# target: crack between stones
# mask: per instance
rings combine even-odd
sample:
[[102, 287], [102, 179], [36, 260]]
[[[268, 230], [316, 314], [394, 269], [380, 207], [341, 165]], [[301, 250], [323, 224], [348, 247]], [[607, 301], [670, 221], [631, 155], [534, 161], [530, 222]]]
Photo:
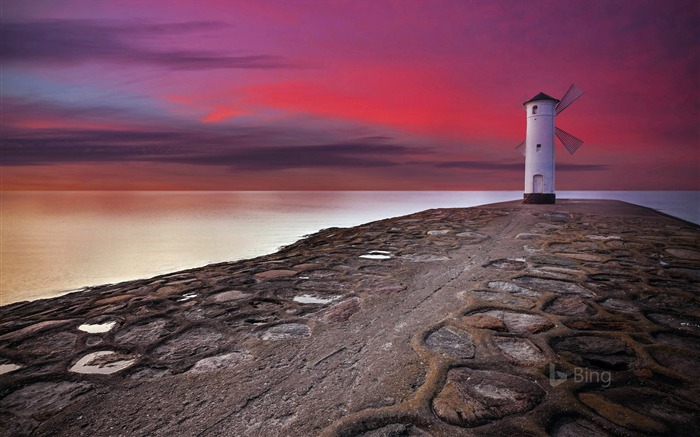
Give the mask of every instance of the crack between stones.
[[203, 430], [197, 434], [197, 437], [200, 437], [223, 422], [227, 419], [236, 414], [246, 409], [249, 404], [262, 397], [272, 390], [275, 385], [270, 384], [270, 386], [262, 392], [257, 395], [247, 399], [245, 403], [239, 408], [235, 410], [224, 416], [213, 424]]

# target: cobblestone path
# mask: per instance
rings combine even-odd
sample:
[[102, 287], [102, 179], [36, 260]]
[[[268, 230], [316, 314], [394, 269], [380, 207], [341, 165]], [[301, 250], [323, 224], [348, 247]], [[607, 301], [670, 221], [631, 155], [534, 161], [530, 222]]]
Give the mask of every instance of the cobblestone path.
[[266, 257], [205, 267], [149, 279], [99, 287], [54, 299], [0, 306], [0, 434], [35, 435], [368, 436], [469, 436], [473, 435], [566, 436], [700, 435], [700, 232], [698, 227], [639, 207], [612, 201], [561, 201], [551, 206], [508, 203], [465, 209], [437, 209], [345, 229], [326, 229]]

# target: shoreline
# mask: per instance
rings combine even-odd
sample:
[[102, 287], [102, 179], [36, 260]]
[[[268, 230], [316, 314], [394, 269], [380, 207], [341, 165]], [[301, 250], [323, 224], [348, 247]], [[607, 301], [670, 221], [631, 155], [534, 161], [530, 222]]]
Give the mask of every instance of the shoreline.
[[[20, 366], [0, 375], [0, 431], [14, 435], [232, 435], [310, 435], [345, 436], [406, 434], [442, 436], [598, 432], [602, 435], [621, 433], [691, 433], [700, 426], [700, 317], [700, 228], [648, 208], [615, 201], [562, 199], [555, 205], [523, 205], [517, 201], [466, 208], [433, 209], [347, 228], [327, 228], [265, 256], [189, 269], [150, 278], [94, 287], [90, 291], [0, 307], [0, 366]], [[659, 401], [668, 407], [661, 413], [654, 407]]]
[[[184, 265], [179, 268], [164, 268], [159, 271], [147, 272], [134, 276], [126, 277], [115, 280], [97, 281], [87, 284], [84, 283], [64, 289], [58, 289], [35, 292], [29, 292], [32, 294], [38, 294], [38, 297], [19, 300], [7, 303], [0, 303], [0, 307], [22, 302], [30, 302], [38, 300], [55, 298], [67, 294], [75, 292], [105, 285], [113, 285], [145, 278], [160, 276], [166, 275], [174, 271], [181, 271], [202, 268], [214, 264], [225, 262], [232, 262], [245, 260], [273, 254], [274, 252], [257, 253], [253, 256], [228, 259], [191, 265]], [[642, 207], [651, 209], [657, 212], [686, 222], [691, 225], [700, 226], [700, 220], [696, 223], [676, 215], [671, 215], [653, 207], [631, 202], [627, 202]], [[307, 236], [324, 229], [324, 226], [319, 229], [302, 235], [296, 240], [288, 244], [292, 244]], [[570, 191], [564, 191], [562, 196], [574, 193], [579, 196], [590, 192], [578, 191], [574, 192]], [[628, 192], [620, 191], [611, 191], [608, 193], [616, 193], [613, 197], [625, 197], [621, 195]], [[376, 220], [384, 220], [398, 217], [405, 214], [401, 214], [396, 216], [382, 217]], [[583, 197], [576, 197], [568, 200], [578, 200], [591, 199], [585, 196]], [[493, 204], [493, 202], [470, 206], [467, 207], [478, 207]], [[494, 191], [500, 193], [517, 193], [509, 191]], [[658, 193], [651, 191], [641, 191], [638, 193]], [[683, 191], [683, 193], [700, 193], [695, 191]], [[237, 193], [235, 192], [218, 192], [214, 194], [229, 193]], [[278, 251], [285, 246], [278, 246], [276, 251]], [[17, 292], [10, 292], [13, 297]], [[600, 200], [614, 200], [612, 199], [604, 198]], [[677, 210], [676, 213], [680, 213], [683, 211]], [[189, 192], [178, 192], [176, 193], [187, 193]], [[267, 193], [277, 193], [275, 192], [264, 192]]]

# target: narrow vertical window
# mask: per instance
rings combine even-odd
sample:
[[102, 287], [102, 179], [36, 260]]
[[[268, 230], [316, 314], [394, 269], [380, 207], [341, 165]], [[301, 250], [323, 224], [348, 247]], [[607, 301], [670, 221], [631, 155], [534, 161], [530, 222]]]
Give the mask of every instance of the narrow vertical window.
[[537, 114], [538, 106], [536, 105], [534, 105], [532, 109], [532, 113], [533, 115]]
[[541, 144], [537, 144], [536, 146], [536, 150], [538, 153], [541, 149]]

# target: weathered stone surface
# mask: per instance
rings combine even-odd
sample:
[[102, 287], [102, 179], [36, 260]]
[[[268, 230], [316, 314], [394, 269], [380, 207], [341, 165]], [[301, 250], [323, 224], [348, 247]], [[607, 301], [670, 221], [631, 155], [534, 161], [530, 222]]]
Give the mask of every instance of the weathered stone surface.
[[659, 364], [678, 373], [684, 377], [694, 378], [696, 379], [700, 378], [700, 353], [682, 350], [666, 348], [651, 349], [650, 354]]
[[668, 435], [694, 435], [700, 425], [700, 419], [695, 408], [669, 394], [665, 394], [652, 389], [631, 387], [611, 388], [600, 392], [586, 392], [579, 394], [579, 399], [598, 414], [614, 423], [630, 430], [645, 433], [662, 433]]
[[290, 277], [296, 275], [298, 272], [295, 270], [291, 270], [279, 269], [277, 270], [270, 270], [255, 274], [255, 278], [258, 280], [270, 280]]
[[665, 250], [665, 252], [674, 257], [681, 259], [686, 259], [696, 261], [700, 260], [700, 251], [681, 248], [670, 248]]
[[494, 268], [502, 270], [513, 271], [519, 271], [524, 269], [527, 267], [527, 263], [523, 260], [509, 259], [498, 259], [487, 263], [482, 267], [489, 268]]
[[[135, 296], [131, 294], [122, 294], [124, 295], [113, 296], [115, 297], [106, 298], [96, 301], [94, 305], [103, 305], [121, 303], [127, 302]], [[161, 293], [165, 294], [173, 292], [176, 292], [180, 289], [175, 287], [169, 287], [167, 293]], [[160, 290], [157, 292], [160, 293]]]
[[500, 318], [489, 315], [482, 313], [476, 313], [462, 318], [462, 322], [469, 326], [481, 329], [489, 329], [499, 331], [507, 331], [507, 328], [505, 324]]
[[615, 313], [630, 314], [634, 314], [639, 312], [638, 308], [633, 304], [619, 299], [609, 298], [611, 299], [606, 299], [601, 302], [600, 301], [600, 305], [610, 312]]
[[371, 285], [367, 287], [366, 291], [371, 294], [380, 295], [389, 295], [401, 292], [405, 290], [406, 286], [402, 284], [394, 282], [379, 282]]
[[584, 302], [581, 298], [577, 297], [562, 296], [564, 297], [559, 297], [550, 302], [545, 309], [547, 312], [558, 315], [573, 316], [582, 316], [595, 314], [595, 310]]
[[149, 345], [154, 343], [162, 337], [166, 332], [166, 326], [169, 322], [165, 319], [156, 319], [144, 324], [142, 324], [126, 327], [119, 331], [115, 336], [115, 341], [122, 344], [129, 345]]
[[[675, 435], [693, 435], [700, 427], [700, 415], [698, 415], [698, 405], [689, 403], [685, 400], [677, 397], [675, 391], [665, 393], [651, 388], [623, 386], [605, 389], [601, 392], [596, 393], [607, 401], [616, 403], [657, 422], [667, 429], [668, 434]], [[639, 421], [628, 426], [622, 425], [632, 429], [641, 428], [645, 425], [645, 421]]]
[[165, 368], [143, 368], [133, 373], [130, 377], [135, 380], [143, 380], [159, 378], [172, 375], [172, 370]]
[[240, 352], [231, 352], [224, 354], [205, 358], [196, 362], [194, 366], [186, 373], [191, 374], [196, 374], [205, 373], [217, 370], [224, 369], [236, 366], [240, 362], [248, 357], [247, 354]]
[[400, 258], [415, 262], [432, 262], [447, 261], [450, 259], [448, 256], [433, 254], [407, 254], [409, 255], [404, 255]]
[[598, 336], [592, 336], [582, 335], [556, 339], [551, 345], [554, 350], [573, 363], [580, 366], [601, 368], [607, 370], [627, 370], [635, 358], [634, 351], [622, 340], [614, 338], [609, 338]]
[[661, 325], [699, 335], [700, 333], [700, 319], [684, 316], [680, 316], [668, 314], [650, 313], [646, 316], [651, 320]]
[[518, 365], [529, 366], [542, 364], [545, 360], [545, 357], [542, 351], [528, 339], [509, 337], [495, 337], [494, 341], [496, 345], [507, 358], [513, 363]]
[[0, 336], [0, 341], [7, 342], [12, 341], [38, 333], [38, 332], [59, 326], [64, 325], [70, 322], [70, 320], [48, 320], [33, 324], [17, 330], [10, 332]]
[[352, 315], [360, 311], [360, 299], [356, 298], [352, 298], [339, 302], [321, 313], [316, 319], [326, 323], [338, 323], [347, 321]]
[[700, 352], [700, 338], [695, 336], [687, 335], [683, 335], [679, 333], [669, 332], [661, 332], [654, 335], [655, 338], [660, 342], [665, 344], [677, 346], [689, 349], [695, 350]]
[[472, 232], [468, 231], [467, 232], [463, 232], [456, 234], [457, 237], [461, 237], [462, 239], [469, 240], [474, 241], [472, 242], [482, 241], [489, 238], [489, 236], [485, 234], [476, 232]]
[[306, 280], [296, 285], [296, 287], [303, 290], [316, 291], [320, 293], [324, 293], [334, 295], [349, 288], [350, 284], [341, 281], [329, 280]]
[[517, 296], [526, 297], [539, 297], [542, 293], [523, 287], [519, 286], [510, 282], [498, 281], [492, 281], [487, 284], [488, 288], [498, 291], [507, 292], [513, 294]]
[[513, 414], [522, 413], [530, 410], [538, 403], [545, 393], [537, 384], [517, 376], [493, 371], [482, 371], [465, 368], [457, 368], [449, 370], [446, 384], [433, 402], [433, 410], [439, 418], [450, 424], [465, 427], [474, 427]]
[[589, 319], [587, 320], [570, 320], [564, 321], [564, 325], [572, 329], [583, 331], [622, 331], [630, 333], [634, 332], [637, 328], [637, 325], [631, 322], [614, 320]]
[[612, 437], [613, 434], [608, 433], [590, 421], [582, 418], [569, 417], [567, 418], [563, 418], [556, 421], [549, 432], [552, 437]]
[[10, 412], [19, 416], [28, 417], [36, 415], [47, 415], [58, 411], [75, 401], [79, 397], [91, 390], [92, 385], [88, 383], [80, 383], [64, 381], [58, 382], [38, 382], [19, 389], [9, 394], [0, 400], [0, 412]]
[[466, 332], [451, 326], [445, 326], [432, 333], [426, 338], [425, 343], [430, 350], [453, 356], [457, 358], [474, 358], [475, 350], [472, 337]]
[[[697, 308], [700, 306], [695, 301], [694, 297], [689, 295], [665, 293], [640, 293], [635, 302], [641, 306], [659, 311], [667, 311], [675, 313], [685, 313], [698, 316]], [[700, 325], [700, 318], [697, 318], [697, 324]]]
[[588, 253], [556, 253], [556, 255], [582, 261], [599, 262], [603, 262], [607, 260], [607, 256]]
[[215, 303], [222, 303], [234, 301], [248, 297], [248, 294], [238, 290], [231, 290], [215, 294], [210, 297], [209, 300]]
[[161, 360], [177, 360], [202, 354], [216, 351], [221, 343], [224, 334], [205, 328], [194, 328], [166, 341], [166, 342], [154, 350], [154, 356]]
[[0, 435], [6, 436], [21, 437], [30, 436], [35, 429], [39, 426], [40, 422], [29, 418], [16, 416], [6, 413], [0, 413]]
[[550, 292], [560, 294], [572, 294], [588, 298], [594, 297], [594, 293], [591, 291], [577, 284], [570, 282], [532, 277], [525, 276], [514, 279], [516, 283], [533, 290], [536, 290], [542, 292]]
[[554, 256], [542, 254], [540, 255], [532, 256], [527, 259], [537, 268], [544, 267], [549, 267], [572, 268], [580, 265], [581, 263], [575, 260]]
[[298, 338], [306, 338], [311, 336], [311, 329], [307, 325], [299, 323], [288, 323], [274, 326], [268, 329], [262, 333], [261, 338], [264, 340], [270, 340], [274, 341]]
[[56, 332], [54, 333], [41, 334], [35, 337], [31, 337], [16, 346], [16, 349], [34, 355], [39, 355], [45, 358], [51, 356], [63, 356], [71, 354], [75, 346], [78, 336], [70, 332]]
[[541, 222], [536, 224], [532, 227], [532, 230], [536, 232], [542, 231], [553, 232], [562, 228], [562, 225]]
[[535, 307], [535, 302], [531, 299], [518, 297], [506, 292], [500, 292], [480, 290], [463, 292], [464, 297], [473, 296], [479, 299], [490, 302], [497, 302], [525, 309], [529, 309]]
[[556, 279], [570, 280], [576, 280], [578, 277], [583, 275], [582, 271], [573, 269], [551, 266], [545, 266], [530, 270], [530, 273], [540, 276]]
[[510, 332], [521, 334], [530, 333], [534, 333], [552, 328], [554, 325], [550, 320], [538, 315], [516, 312], [497, 310], [491, 310], [480, 314], [482, 314], [502, 321]]
[[589, 279], [599, 282], [605, 282], [618, 284], [631, 283], [635, 283], [640, 282], [639, 278], [631, 275], [627, 275], [616, 273], [598, 273], [594, 274], [588, 274]]
[[378, 429], [367, 431], [357, 435], [357, 437], [430, 437], [430, 434], [427, 433], [412, 425], [398, 424], [390, 424]]

